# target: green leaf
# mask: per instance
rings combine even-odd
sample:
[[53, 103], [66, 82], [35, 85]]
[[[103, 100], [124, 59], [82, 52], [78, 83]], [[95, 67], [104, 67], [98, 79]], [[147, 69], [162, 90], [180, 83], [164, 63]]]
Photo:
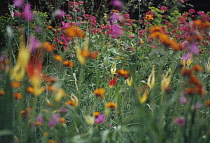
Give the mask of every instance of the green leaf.
[[13, 132], [10, 130], [0, 130], [0, 136], [13, 135]]

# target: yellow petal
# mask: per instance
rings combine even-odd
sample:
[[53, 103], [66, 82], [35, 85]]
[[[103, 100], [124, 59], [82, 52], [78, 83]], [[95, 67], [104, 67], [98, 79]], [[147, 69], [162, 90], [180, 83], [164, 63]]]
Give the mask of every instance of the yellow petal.
[[148, 98], [148, 91], [145, 91], [143, 95], [142, 96], [141, 98], [139, 95], [139, 100], [141, 104], [146, 102]]
[[62, 89], [60, 88], [56, 91], [54, 99], [56, 102], [60, 102], [63, 96], [64, 98], [66, 95], [65, 91]]
[[111, 66], [111, 70], [110, 68], [111, 71], [111, 74], [115, 74], [116, 70], [116, 63], [115, 63]]
[[161, 84], [162, 91], [164, 91], [168, 88], [171, 81], [172, 75], [171, 69], [170, 67], [168, 71], [167, 71], [165, 75], [162, 75], [162, 79]]
[[78, 107], [78, 100], [77, 96], [75, 96], [72, 92], [71, 95], [71, 99], [75, 104], [76, 107]]
[[130, 75], [130, 77], [126, 79], [126, 81], [128, 85], [128, 86], [132, 86], [133, 80], [133, 79]]
[[151, 88], [149, 89], [154, 88], [155, 82], [155, 76], [154, 65], [153, 65], [151, 74], [150, 75], [148, 79], [147, 84], [147, 85]]

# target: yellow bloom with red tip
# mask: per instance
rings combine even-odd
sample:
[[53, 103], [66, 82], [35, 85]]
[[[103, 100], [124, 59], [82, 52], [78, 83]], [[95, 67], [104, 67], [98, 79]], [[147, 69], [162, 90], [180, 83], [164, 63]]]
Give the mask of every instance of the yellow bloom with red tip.
[[154, 88], [155, 82], [155, 76], [154, 65], [152, 68], [152, 71], [148, 79], [147, 84], [150, 88], [150, 89]]
[[30, 50], [26, 47], [25, 42], [25, 38], [23, 33], [20, 37], [20, 46], [17, 62], [13, 69], [11, 71], [11, 79], [13, 79], [17, 81], [22, 81], [23, 77], [24, 79], [26, 69], [30, 56]]

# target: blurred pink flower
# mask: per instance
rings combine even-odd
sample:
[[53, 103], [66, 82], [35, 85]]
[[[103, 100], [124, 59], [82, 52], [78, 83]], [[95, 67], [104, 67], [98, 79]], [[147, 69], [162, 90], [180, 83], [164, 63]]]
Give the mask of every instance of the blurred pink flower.
[[180, 118], [176, 118], [172, 121], [175, 123], [181, 126], [185, 124], [185, 118], [183, 117], [178, 117]]
[[198, 46], [196, 42], [194, 42], [189, 46], [189, 50], [188, 51], [196, 55], [199, 54], [199, 50]]
[[186, 62], [188, 59], [192, 58], [192, 53], [188, 52], [188, 53], [183, 55], [181, 59]]
[[30, 36], [29, 39], [29, 47], [30, 51], [34, 52], [32, 51], [34, 51], [41, 46], [41, 42], [33, 36]]
[[29, 20], [31, 20], [33, 17], [33, 12], [31, 10], [31, 5], [30, 4], [26, 4], [23, 10], [22, 15], [24, 18], [24, 19]]
[[60, 116], [59, 115], [55, 113], [56, 114], [53, 114], [49, 121], [48, 125], [50, 126], [48, 127], [53, 127], [60, 122]]
[[54, 11], [54, 15], [60, 18], [62, 18], [64, 16], [65, 12], [62, 10], [58, 9]]
[[41, 123], [45, 122], [44, 121], [43, 115], [42, 117], [41, 115], [37, 117], [37, 121]]
[[195, 11], [194, 9], [190, 9], [188, 12], [192, 14], [196, 12]]
[[111, 32], [111, 36], [114, 38], [118, 38], [116, 37], [120, 36], [124, 34], [124, 29], [116, 24], [112, 24], [111, 27], [112, 31]]
[[166, 12], [168, 10], [166, 6], [163, 6], [159, 9], [162, 11]]
[[14, 6], [19, 8], [20, 7], [23, 5], [24, 1], [25, 0], [13, 0], [13, 2]]
[[112, 0], [110, 4], [117, 8], [118, 10], [122, 10], [123, 4], [120, 0]]
[[179, 99], [179, 101], [181, 104], [185, 104], [187, 101], [187, 99], [183, 96], [182, 95]]
[[102, 115], [98, 115], [95, 119], [94, 122], [98, 124], [103, 123], [105, 120], [105, 114], [100, 114]]

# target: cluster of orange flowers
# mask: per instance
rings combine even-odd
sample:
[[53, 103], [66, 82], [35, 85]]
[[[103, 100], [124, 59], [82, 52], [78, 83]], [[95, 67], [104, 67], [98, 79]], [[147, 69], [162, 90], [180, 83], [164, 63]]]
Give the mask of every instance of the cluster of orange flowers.
[[203, 22], [199, 19], [195, 20], [193, 22], [194, 25], [199, 27], [203, 29], [207, 29], [206, 28], [210, 27], [210, 22], [206, 21], [207, 22]]
[[152, 15], [145, 15], [144, 19], [149, 20], [153, 20], [154, 19]]
[[173, 50], [178, 51], [183, 50], [182, 44], [177, 42], [169, 37], [168, 35], [163, 33], [162, 30], [162, 28], [158, 26], [153, 26], [150, 30], [150, 36], [151, 38], [155, 38], [159, 39], [162, 43], [168, 46], [171, 46]]
[[181, 74], [184, 76], [188, 77], [188, 82], [190, 85], [190, 87], [186, 88], [184, 92], [186, 94], [195, 94], [197, 93], [203, 96], [205, 95], [206, 91], [205, 92], [204, 87], [200, 80], [196, 77], [194, 73], [197, 72], [199, 72], [203, 70], [202, 66], [198, 65], [196, 65], [192, 66], [190, 69], [182, 68], [181, 70]]

